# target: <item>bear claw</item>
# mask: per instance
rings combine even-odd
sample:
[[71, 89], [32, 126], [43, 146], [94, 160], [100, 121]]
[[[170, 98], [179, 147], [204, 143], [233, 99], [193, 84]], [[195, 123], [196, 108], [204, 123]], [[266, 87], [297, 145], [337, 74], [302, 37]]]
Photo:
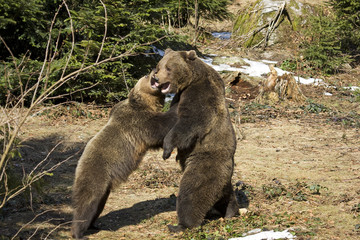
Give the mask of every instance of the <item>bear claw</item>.
[[164, 160], [168, 159], [170, 157], [171, 153], [171, 151], [169, 152], [164, 150], [163, 156], [162, 156]]
[[167, 225], [170, 232], [175, 232], [173, 233], [178, 232], [180, 232], [184, 230], [184, 229], [185, 228], [180, 225]]

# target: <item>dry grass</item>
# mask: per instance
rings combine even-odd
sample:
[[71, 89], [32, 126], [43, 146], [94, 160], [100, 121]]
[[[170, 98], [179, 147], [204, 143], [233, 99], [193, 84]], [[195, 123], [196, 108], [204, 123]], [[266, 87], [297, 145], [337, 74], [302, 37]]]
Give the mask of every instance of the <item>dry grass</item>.
[[[331, 113], [309, 113], [299, 108], [277, 108], [265, 109], [255, 104], [250, 110], [248, 101], [240, 103], [242, 111], [241, 116], [243, 123], [238, 126], [243, 137], [238, 143], [235, 160], [236, 164], [233, 179], [234, 184], [239, 181], [244, 182], [242, 191], [249, 198], [248, 214], [229, 220], [221, 219], [209, 222], [200, 229], [195, 229], [181, 234], [173, 235], [168, 232], [166, 225], [176, 223], [175, 199], [181, 174], [173, 156], [167, 161], [162, 160], [160, 151], [149, 152], [138, 170], [131, 175], [128, 181], [117, 188], [111, 194], [104, 211], [97, 223], [101, 230], [89, 232], [88, 239], [218, 239], [236, 236], [255, 228], [262, 228], [278, 230], [289, 229], [301, 239], [354, 239], [359, 236], [358, 226], [359, 222], [360, 185], [360, 137], [359, 128], [348, 127], [329, 120]], [[33, 203], [33, 213], [28, 207], [29, 199], [18, 199], [3, 210], [0, 226], [0, 237], [13, 236], [19, 228], [45, 210], [52, 210], [38, 217], [18, 235], [23, 238], [29, 237], [36, 231], [34, 239], [44, 239], [58, 225], [50, 237], [57, 239], [69, 239], [69, 222], [71, 218], [70, 196], [77, 156], [46, 178], [42, 186], [42, 193], [34, 194]], [[107, 113], [103, 110], [92, 110], [94, 118], [83, 116], [73, 117], [73, 108], [64, 108], [30, 118], [25, 127], [30, 130], [20, 136], [26, 140], [22, 151], [24, 160], [15, 164], [20, 167], [35, 164], [37, 159], [42, 159], [44, 153], [60, 140], [64, 141], [59, 148], [50, 158], [54, 161], [58, 161], [82, 149], [84, 145], [105, 123]], [[333, 96], [329, 102], [325, 97], [314, 99], [330, 107], [341, 103], [345, 104], [346, 98]], [[309, 97], [310, 89], [303, 89], [305, 94]], [[357, 104], [347, 104], [348, 107], [358, 108]], [[312, 91], [313, 98], [318, 95], [318, 91]]]

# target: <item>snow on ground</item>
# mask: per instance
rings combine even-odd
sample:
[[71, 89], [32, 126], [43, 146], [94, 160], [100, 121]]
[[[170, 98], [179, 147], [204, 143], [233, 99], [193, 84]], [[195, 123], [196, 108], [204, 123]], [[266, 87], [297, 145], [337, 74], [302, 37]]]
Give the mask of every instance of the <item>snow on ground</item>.
[[[217, 56], [213, 54], [200, 59], [212, 67], [217, 71], [221, 72], [222, 71], [238, 71], [253, 77], [263, 77], [270, 72], [269, 65], [278, 63], [275, 61], [267, 60], [255, 61], [244, 58], [243, 60], [248, 64], [248, 66], [244, 65], [239, 68], [235, 67], [231, 67], [230, 65], [226, 64], [221, 64], [217, 65], [213, 64], [213, 60], [211, 57]], [[297, 81], [302, 84], [312, 84], [316, 85], [325, 84], [322, 79], [316, 78], [306, 78], [295, 76], [294, 77]], [[218, 33], [213, 33], [214, 36], [221, 38], [230, 37], [231, 33], [227, 32], [220, 32]], [[161, 56], [164, 56], [164, 51], [153, 46], [152, 47], [152, 52]], [[280, 77], [285, 74], [292, 74], [291, 72], [285, 71], [275, 66], [275, 69]], [[351, 87], [344, 87], [344, 89], [349, 89], [353, 91], [360, 90], [360, 87], [353, 86]], [[326, 95], [330, 95], [330, 93], [323, 93]], [[225, 58], [227, 57], [222, 57]]]
[[352, 91], [360, 90], [360, 87], [356, 86], [353, 86], [349, 87], [342, 87], [345, 89], [350, 89]]
[[273, 230], [269, 231], [261, 231], [261, 229], [254, 229], [246, 234], [247, 236], [235, 238], [228, 239], [231, 240], [264, 240], [283, 239], [295, 239], [295, 237], [290, 233], [286, 230], [281, 232], [274, 232]]
[[[243, 60], [250, 66], [242, 66], [241, 68], [237, 68], [229, 66], [230, 65], [224, 64], [216, 65], [212, 64], [212, 58], [208, 57], [204, 58], [202, 58], [203, 61], [214, 68], [217, 71], [239, 71], [254, 77], [261, 77], [264, 75], [268, 74], [270, 72], [269, 65], [270, 64], [275, 64], [278, 62], [269, 60], [255, 61], [244, 58]], [[316, 85], [323, 82], [323, 80], [322, 79], [310, 78], [305, 78], [294, 76], [296, 80], [303, 84], [314, 84]], [[283, 75], [286, 73], [290, 74], [290, 72], [282, 70], [282, 69], [275, 67], [276, 70], [279, 76]]]

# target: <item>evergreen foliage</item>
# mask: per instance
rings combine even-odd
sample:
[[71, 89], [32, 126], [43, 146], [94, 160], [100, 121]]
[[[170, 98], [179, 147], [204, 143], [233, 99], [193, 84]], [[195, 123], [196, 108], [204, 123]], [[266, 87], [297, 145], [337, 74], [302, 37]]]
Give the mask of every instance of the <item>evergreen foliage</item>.
[[307, 40], [302, 44], [303, 52], [302, 52], [306, 60], [311, 67], [316, 70], [320, 70], [324, 73], [328, 74], [332, 74], [340, 70], [345, 63], [350, 63], [357, 60], [360, 50], [360, 1], [356, 0], [329, 0], [328, 5], [332, 8], [328, 9], [318, 9], [317, 14], [309, 17], [308, 22], [308, 26], [304, 32]]
[[320, 9], [317, 16], [316, 14], [308, 18], [309, 23], [309, 27], [305, 29], [305, 33], [308, 41], [304, 42], [301, 47], [303, 48], [302, 52], [304, 56], [311, 68], [317, 70], [321, 70], [323, 73], [330, 74], [334, 73], [340, 69], [343, 64], [349, 61], [348, 57], [342, 53], [341, 47], [341, 43], [339, 40], [339, 26], [332, 15], [325, 15]]
[[[111, 56], [117, 56], [129, 50], [135, 55], [148, 52], [152, 47], [143, 45], [167, 35], [166, 41], [185, 41], [180, 36], [172, 35], [169, 31], [170, 27], [181, 27], [191, 22], [190, 18], [194, 13], [194, 0], [181, 1], [177, 0], [162, 1], [154, 0], [67, 0], [66, 4], [71, 14], [71, 19], [62, 0], [20, 0], [16, 1], [0, 0], [0, 35], [12, 52], [13, 58], [4, 43], [0, 40], [0, 106], [10, 99], [15, 98], [21, 94], [22, 87], [34, 85], [39, 75], [44, 58], [52, 19], [57, 14], [51, 35], [51, 53], [57, 52], [56, 56], [47, 67], [47, 75], [40, 87], [45, 88], [58, 80], [62, 74], [67, 74]], [[152, 68], [151, 57], [140, 57], [130, 57], [102, 64], [84, 73], [77, 76], [76, 80], [68, 82], [56, 90], [55, 95], [61, 95], [68, 94], [67, 99], [82, 101], [94, 101], [101, 102], [119, 100], [127, 96], [128, 91], [135, 83], [136, 79]], [[228, 16], [227, 8], [228, 0], [204, 0], [199, 2], [199, 16], [208, 19], [221, 19]], [[70, 22], [74, 30], [75, 45], [66, 73], [62, 72], [72, 47], [73, 39]], [[15, 66], [21, 65], [21, 81]], [[105, 31], [105, 20], [107, 25], [106, 30], [106, 39], [102, 45]], [[99, 58], [98, 53], [102, 48], [102, 54]], [[61, 4], [60, 12], [56, 12]]]
[[334, 9], [336, 16], [336, 22], [338, 23], [340, 32], [341, 39], [342, 49], [348, 51], [353, 54], [359, 53], [360, 49], [360, 0], [329, 0], [329, 4]]

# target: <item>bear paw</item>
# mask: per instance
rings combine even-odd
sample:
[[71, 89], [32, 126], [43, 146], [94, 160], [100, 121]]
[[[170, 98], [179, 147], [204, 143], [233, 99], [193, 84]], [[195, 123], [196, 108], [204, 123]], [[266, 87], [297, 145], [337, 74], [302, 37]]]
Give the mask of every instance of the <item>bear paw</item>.
[[181, 225], [167, 225], [170, 232], [174, 232], [174, 233], [183, 231], [184, 230], [186, 229]]
[[164, 160], [168, 159], [171, 155], [172, 150], [165, 150], [164, 148], [163, 156], [162, 156]]

